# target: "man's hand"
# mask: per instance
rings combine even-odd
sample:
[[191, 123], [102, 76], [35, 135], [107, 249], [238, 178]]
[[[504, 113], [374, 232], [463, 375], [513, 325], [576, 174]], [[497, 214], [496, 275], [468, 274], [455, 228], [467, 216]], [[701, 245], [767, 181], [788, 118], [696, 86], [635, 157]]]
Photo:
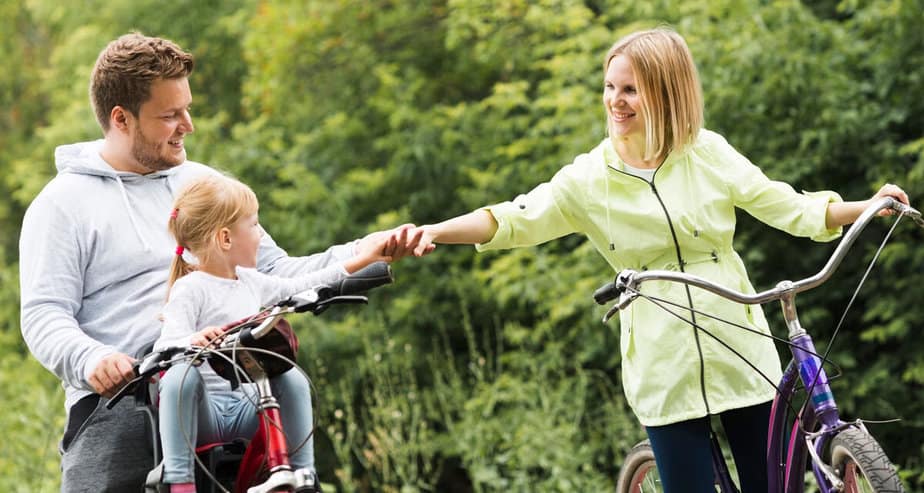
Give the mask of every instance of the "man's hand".
[[114, 353], [102, 359], [90, 375], [89, 383], [97, 393], [105, 397], [110, 398], [123, 386], [129, 381], [135, 377], [133, 366], [136, 360], [124, 353]]

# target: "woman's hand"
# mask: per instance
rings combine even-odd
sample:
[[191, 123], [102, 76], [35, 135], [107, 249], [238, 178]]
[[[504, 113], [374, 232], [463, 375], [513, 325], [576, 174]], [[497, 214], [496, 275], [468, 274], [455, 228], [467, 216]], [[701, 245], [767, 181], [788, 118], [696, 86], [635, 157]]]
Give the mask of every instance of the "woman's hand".
[[413, 251], [414, 255], [419, 257], [427, 254], [433, 251], [436, 247], [434, 226], [430, 225], [425, 225], [417, 228], [416, 235], [419, 235], [419, 241]]
[[210, 326], [192, 335], [190, 341], [190, 345], [204, 347], [220, 342], [224, 336], [224, 332], [220, 326]]
[[425, 225], [417, 229], [422, 233], [414, 252], [415, 256], [421, 256], [431, 252], [437, 243], [448, 244], [477, 244], [489, 242], [494, 236], [498, 228], [498, 224], [493, 214], [485, 209], [480, 209], [433, 225]]
[[[868, 204], [883, 197], [891, 197], [906, 205], [910, 205], [908, 199], [907, 194], [897, 185], [887, 183], [879, 189], [873, 197], [867, 201]], [[888, 208], [879, 212], [879, 216], [887, 216], [895, 213], [894, 209]]]
[[348, 273], [352, 273], [376, 261], [394, 262], [408, 255], [415, 255], [414, 249], [418, 248], [423, 232], [413, 224], [406, 224], [390, 230], [375, 232], [364, 237], [355, 245], [354, 256], [345, 262], [344, 266]]
[[[831, 229], [854, 223], [859, 215], [871, 205], [875, 201], [884, 197], [891, 197], [906, 205], [909, 205], [907, 194], [898, 186], [893, 184], [886, 184], [879, 189], [870, 199], [863, 201], [841, 202], [835, 202], [828, 205], [826, 216], [826, 224], [827, 228]], [[891, 209], [887, 208], [880, 211], [878, 215], [883, 216], [891, 215], [895, 212]]]

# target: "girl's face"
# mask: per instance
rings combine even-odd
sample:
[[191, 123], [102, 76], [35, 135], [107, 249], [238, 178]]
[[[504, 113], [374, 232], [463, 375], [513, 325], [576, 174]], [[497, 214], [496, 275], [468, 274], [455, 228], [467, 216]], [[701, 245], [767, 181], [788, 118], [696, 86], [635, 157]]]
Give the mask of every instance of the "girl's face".
[[629, 60], [625, 55], [617, 55], [610, 60], [604, 80], [603, 102], [607, 116], [607, 126], [611, 137], [627, 137], [634, 134], [644, 137], [645, 124], [641, 111], [641, 99], [638, 93], [635, 76]]
[[228, 251], [228, 258], [233, 265], [249, 268], [256, 268], [258, 246], [263, 235], [263, 230], [259, 223], [258, 214], [244, 215], [230, 228], [230, 247]]

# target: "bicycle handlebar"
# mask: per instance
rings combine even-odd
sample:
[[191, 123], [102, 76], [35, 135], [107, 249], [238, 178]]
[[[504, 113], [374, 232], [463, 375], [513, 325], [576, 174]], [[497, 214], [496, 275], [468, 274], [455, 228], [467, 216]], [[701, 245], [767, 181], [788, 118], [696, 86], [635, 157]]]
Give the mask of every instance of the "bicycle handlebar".
[[[220, 348], [226, 348], [243, 341], [253, 341], [262, 337], [270, 331], [280, 317], [288, 313], [300, 313], [308, 311], [317, 316], [333, 304], [356, 303], [365, 303], [369, 300], [360, 294], [377, 287], [394, 282], [394, 278], [390, 265], [385, 262], [375, 262], [345, 277], [337, 282], [305, 290], [279, 302], [263, 312], [231, 323], [222, 327], [225, 333], [239, 331], [221, 342]], [[111, 409], [124, 397], [134, 390], [138, 385], [169, 365], [176, 354], [180, 353], [197, 354], [199, 349], [179, 347], [169, 347], [150, 353], [134, 364], [134, 371], [137, 376], [122, 387], [106, 404], [107, 408]]]
[[597, 303], [602, 305], [617, 298], [618, 302], [605, 315], [603, 321], [607, 321], [617, 312], [627, 307], [638, 295], [638, 286], [645, 281], [656, 280], [678, 282], [698, 287], [730, 300], [744, 304], [760, 304], [780, 299], [786, 294], [807, 291], [827, 281], [838, 267], [860, 233], [881, 210], [890, 209], [901, 215], [909, 216], [918, 226], [924, 228], [924, 219], [919, 211], [890, 197], [883, 197], [867, 207], [854, 224], [846, 233], [824, 267], [813, 276], [797, 281], [781, 281], [774, 288], [754, 294], [743, 293], [724, 287], [704, 278], [681, 272], [662, 270], [650, 270], [642, 272], [628, 269], [619, 272], [614, 281], [603, 286], [595, 291], [594, 298]]

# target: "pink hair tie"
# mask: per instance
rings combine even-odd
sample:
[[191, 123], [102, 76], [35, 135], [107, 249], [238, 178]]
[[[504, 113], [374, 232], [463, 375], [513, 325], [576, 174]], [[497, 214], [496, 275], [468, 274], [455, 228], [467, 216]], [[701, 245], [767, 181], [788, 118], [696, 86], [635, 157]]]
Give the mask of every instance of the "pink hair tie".
[[180, 209], [176, 208], [171, 211], [170, 218], [174, 219], [177, 218], [179, 210]]
[[182, 246], [177, 246], [175, 252], [177, 256], [182, 256], [184, 252], [184, 247]]

